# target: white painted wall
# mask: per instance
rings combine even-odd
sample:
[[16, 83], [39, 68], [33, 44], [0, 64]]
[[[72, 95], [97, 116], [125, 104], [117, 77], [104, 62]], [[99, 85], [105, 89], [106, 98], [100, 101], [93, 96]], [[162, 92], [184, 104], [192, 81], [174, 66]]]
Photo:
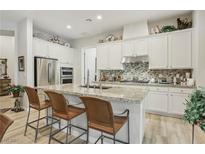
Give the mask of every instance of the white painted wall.
[[123, 32], [123, 30], [121, 29], [117, 30], [111, 32], [108, 32], [96, 35], [91, 37], [87, 37], [79, 39], [73, 40], [71, 42], [72, 47], [75, 48], [76, 48], [80, 49], [84, 47], [95, 46], [98, 42], [98, 41], [106, 38], [109, 34], [113, 34], [114, 36], [118, 37], [122, 36]]
[[130, 39], [142, 36], [146, 36], [149, 35], [148, 26], [147, 20], [142, 20], [144, 21], [140, 21], [132, 24], [125, 25], [123, 29], [123, 40], [126, 39]]
[[0, 58], [5, 58], [7, 59], [7, 63], [8, 67], [7, 72], [9, 76], [11, 79], [11, 83], [14, 84], [15, 82], [15, 65], [17, 65], [13, 62], [15, 62], [15, 38], [12, 36], [0, 36]]
[[205, 25], [205, 11], [194, 11], [193, 16], [194, 20], [195, 35], [195, 42], [197, 58], [196, 63], [197, 61], [196, 72], [196, 83], [198, 87], [201, 86], [205, 87], [205, 54]]

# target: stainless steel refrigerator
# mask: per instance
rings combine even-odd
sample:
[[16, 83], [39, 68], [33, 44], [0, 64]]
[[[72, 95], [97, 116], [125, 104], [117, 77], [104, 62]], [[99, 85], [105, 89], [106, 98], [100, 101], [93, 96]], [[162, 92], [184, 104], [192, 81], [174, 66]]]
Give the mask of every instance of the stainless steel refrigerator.
[[46, 58], [42, 57], [34, 57], [34, 85], [37, 86], [41, 86], [52, 85], [56, 84], [56, 71], [57, 63], [57, 59]]

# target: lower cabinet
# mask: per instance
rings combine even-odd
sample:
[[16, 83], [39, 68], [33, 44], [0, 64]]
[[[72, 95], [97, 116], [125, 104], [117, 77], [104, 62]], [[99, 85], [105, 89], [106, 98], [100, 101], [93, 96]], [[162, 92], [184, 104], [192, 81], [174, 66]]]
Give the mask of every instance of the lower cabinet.
[[169, 115], [180, 115], [180, 116], [184, 114], [186, 100], [193, 90], [194, 89], [190, 89], [174, 88], [165, 89], [155, 88], [154, 91], [151, 87], [148, 96], [148, 101], [146, 107], [147, 112], [156, 113], [163, 113]]
[[166, 92], [160, 92], [154, 91], [150, 91], [148, 95], [148, 100], [147, 109], [151, 111], [162, 112], [167, 112], [168, 106], [168, 93]]

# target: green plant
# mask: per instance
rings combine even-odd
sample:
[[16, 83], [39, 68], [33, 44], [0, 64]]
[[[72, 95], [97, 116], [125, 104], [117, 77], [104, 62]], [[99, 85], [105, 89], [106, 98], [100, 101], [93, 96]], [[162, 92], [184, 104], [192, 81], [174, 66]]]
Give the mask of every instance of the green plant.
[[197, 90], [192, 93], [187, 100], [186, 107], [184, 115], [184, 120], [193, 125], [199, 125], [200, 128], [204, 131], [205, 131], [205, 89], [199, 89], [201, 90]]
[[18, 85], [14, 85], [10, 87], [8, 91], [14, 94], [21, 93], [19, 92], [24, 92], [24, 88], [22, 86]]

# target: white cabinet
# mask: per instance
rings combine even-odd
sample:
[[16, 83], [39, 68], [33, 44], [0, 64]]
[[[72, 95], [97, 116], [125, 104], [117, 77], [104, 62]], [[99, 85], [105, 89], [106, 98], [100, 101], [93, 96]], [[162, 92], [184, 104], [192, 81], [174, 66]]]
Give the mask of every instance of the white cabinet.
[[186, 89], [172, 88], [171, 90], [170, 88], [169, 97], [169, 102], [168, 113], [173, 114], [179, 115], [183, 115], [184, 113], [186, 100], [193, 90], [191, 89]]
[[168, 33], [166, 34], [162, 34], [159, 36], [155, 36], [151, 38], [149, 38], [148, 48], [149, 58], [149, 68], [152, 69], [188, 69], [192, 68], [192, 31], [190, 30], [184, 30], [184, 31]]
[[49, 57], [49, 49], [48, 42], [37, 38], [33, 38], [33, 55], [36, 56]]
[[122, 48], [123, 56], [138, 56], [147, 55], [148, 53], [148, 43], [147, 39], [138, 39], [134, 40], [128, 40], [123, 42]]
[[122, 45], [122, 48], [123, 56], [128, 56], [126, 57], [130, 56], [133, 56], [134, 48], [134, 40], [126, 40], [128, 41], [124, 41]]
[[103, 70], [114, 69], [112, 70], [122, 69], [121, 59], [122, 57], [122, 51], [121, 42], [116, 42], [112, 43], [102, 44], [97, 46], [97, 69], [102, 70]]
[[153, 87], [149, 87], [150, 90], [148, 94], [148, 99], [147, 106], [146, 108], [148, 112], [157, 113], [161, 113], [169, 115], [182, 115], [184, 114], [186, 99], [193, 90], [193, 89], [174, 88], [165, 88]]
[[109, 46], [105, 44], [101, 45], [98, 45], [97, 48], [97, 69], [101, 70], [105, 70], [109, 68], [108, 59]]
[[149, 69], [167, 69], [168, 67], [168, 54], [167, 41], [168, 43], [167, 38], [167, 36], [156, 36], [158, 37], [153, 37], [149, 39], [148, 45], [149, 49], [148, 48], [149, 52], [148, 51], [149, 58]]
[[121, 65], [122, 55], [122, 46], [121, 42], [117, 42], [119, 43], [114, 43], [110, 44], [109, 49], [108, 57], [109, 63], [109, 68], [112, 69], [116, 70], [118, 69], [122, 69], [122, 63]]
[[54, 58], [59, 59], [57, 60], [61, 63], [65, 63], [68, 64], [73, 65], [74, 61], [74, 50], [71, 48], [65, 47], [57, 44], [51, 43], [49, 43], [49, 54], [50, 58]]
[[179, 32], [171, 34], [168, 36], [169, 40], [169, 64], [170, 68], [174, 68], [178, 69], [183, 68], [192, 68], [192, 38], [191, 40], [192, 36], [192, 35], [191, 31], [186, 32]]
[[183, 103], [187, 103], [186, 102], [185, 98], [187, 98], [188, 94], [172, 93], [170, 93], [169, 96], [169, 104], [168, 113], [180, 115], [183, 115], [184, 114], [185, 104]]
[[57, 45], [53, 43], [49, 42], [48, 43], [49, 53], [49, 57], [52, 58], [58, 59], [58, 61], [61, 61], [62, 56], [60, 55], [62, 54], [60, 50], [60, 46]]
[[158, 112], [165, 112], [166, 114], [168, 107], [168, 92], [152, 91], [150, 91], [148, 95], [148, 98], [147, 109], [151, 111]]
[[139, 56], [148, 55], [148, 39], [138, 39], [134, 41], [134, 54], [135, 56]]

